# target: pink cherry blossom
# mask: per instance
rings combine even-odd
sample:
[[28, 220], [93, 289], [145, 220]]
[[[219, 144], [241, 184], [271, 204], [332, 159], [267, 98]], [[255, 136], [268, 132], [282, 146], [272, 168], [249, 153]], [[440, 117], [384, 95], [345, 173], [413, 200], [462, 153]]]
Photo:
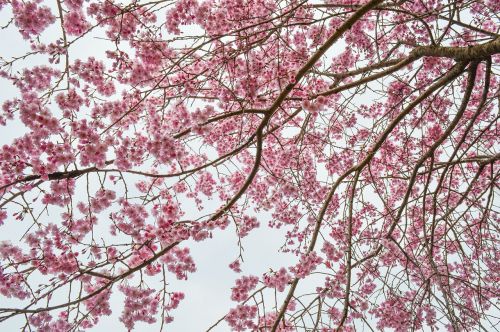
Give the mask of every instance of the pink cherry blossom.
[[25, 39], [33, 38], [41, 33], [50, 25], [55, 22], [55, 18], [48, 6], [41, 6], [37, 5], [42, 1], [23, 1], [13, 0], [11, 4], [16, 26], [19, 28], [19, 31]]
[[[500, 264], [498, 221], [499, 144], [498, 132], [500, 40], [498, 36], [499, 1], [390, 1], [374, 0], [300, 1], [247, 0], [97, 1], [0, 0], [3, 49], [0, 65], [3, 98], [0, 113], [0, 295], [0, 328], [36, 331], [98, 330], [115, 323], [127, 330], [157, 329], [188, 330], [278, 331], [433, 330], [466, 331], [494, 330], [500, 324], [496, 302], [499, 294]], [[229, 300], [235, 305], [219, 308]]]

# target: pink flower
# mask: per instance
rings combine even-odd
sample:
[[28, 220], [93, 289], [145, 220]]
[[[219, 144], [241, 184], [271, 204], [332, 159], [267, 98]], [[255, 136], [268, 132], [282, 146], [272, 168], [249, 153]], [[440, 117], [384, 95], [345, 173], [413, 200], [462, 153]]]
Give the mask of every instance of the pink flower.
[[321, 257], [317, 256], [316, 252], [313, 251], [308, 254], [304, 254], [302, 255], [298, 264], [289, 270], [294, 273], [296, 277], [300, 278], [304, 278], [310, 274], [322, 261]]
[[0, 210], [0, 225], [3, 225], [8, 216], [6, 211], [4, 210]]
[[272, 288], [276, 288], [279, 292], [283, 292], [287, 286], [290, 281], [292, 280], [292, 276], [289, 274], [285, 268], [280, 268], [277, 272], [271, 273], [269, 273], [264, 276], [264, 284], [268, 287]]
[[236, 281], [236, 286], [232, 288], [232, 292], [231, 299], [234, 301], [240, 302], [244, 301], [248, 298], [249, 294], [250, 291], [254, 289], [257, 285], [259, 278], [254, 276], [244, 276], [242, 277]]
[[89, 29], [90, 25], [87, 21], [85, 16], [82, 11], [77, 10], [73, 10], [64, 16], [64, 28], [66, 29], [66, 33], [70, 35], [80, 36]]
[[257, 327], [253, 321], [257, 313], [257, 307], [255, 306], [244, 305], [240, 305], [235, 308], [230, 310], [228, 314], [226, 315], [225, 320], [228, 324], [231, 327], [232, 331], [244, 331], [248, 329], [254, 329]]
[[38, 6], [38, 1], [23, 1], [13, 0], [11, 3], [15, 21], [15, 25], [18, 27], [20, 32], [25, 39], [29, 39], [33, 36], [37, 36], [47, 28], [51, 24], [55, 22], [55, 17], [47, 6]]

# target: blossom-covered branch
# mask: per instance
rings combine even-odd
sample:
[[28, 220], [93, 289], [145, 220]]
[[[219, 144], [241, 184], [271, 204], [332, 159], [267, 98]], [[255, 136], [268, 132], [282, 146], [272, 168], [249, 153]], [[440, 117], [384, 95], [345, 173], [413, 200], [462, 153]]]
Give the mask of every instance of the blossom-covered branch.
[[[195, 292], [180, 292], [172, 281], [174, 277], [188, 284], [199, 260], [214, 261], [214, 257], [191, 257], [198, 242], [218, 246], [225, 232], [233, 235], [235, 256], [225, 272], [236, 279], [228, 299], [236, 304], [206, 323], [206, 328], [240, 331], [348, 331], [361, 329], [406, 331], [447, 329], [453, 331], [494, 330], [500, 321], [497, 299], [500, 272], [498, 246], [498, 150], [500, 30], [498, 1], [418, 1], [172, 0], [126, 2], [87, 0], [0, 0], [1, 36], [20, 45], [0, 51], [0, 78], [6, 89], [2, 96], [0, 166], [0, 227], [6, 230], [0, 240], [0, 324], [20, 324], [29, 331], [72, 331], [99, 328], [104, 316], [114, 315], [129, 331], [149, 323], [162, 330], [173, 321], [183, 300], [198, 296]], [[284, 257], [277, 266], [248, 267], [245, 262], [267, 233], [281, 250], [267, 255]]]

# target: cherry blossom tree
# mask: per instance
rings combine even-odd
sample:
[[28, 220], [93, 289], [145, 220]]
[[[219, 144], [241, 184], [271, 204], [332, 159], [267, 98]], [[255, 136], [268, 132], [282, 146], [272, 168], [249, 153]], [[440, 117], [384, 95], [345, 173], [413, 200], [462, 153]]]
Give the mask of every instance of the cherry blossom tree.
[[[243, 250], [243, 239], [257, 230], [281, 229], [280, 251], [268, 255], [294, 255], [295, 263], [268, 267], [269, 273], [258, 274], [245, 270], [245, 250], [226, 269], [229, 274], [241, 273], [230, 291], [234, 305], [206, 328], [260, 331], [447, 330], [451, 331], [494, 330], [499, 324], [500, 269], [498, 195], [499, 128], [500, 2], [496, 0], [322, 0], [172, 0], [117, 2], [113, 0], [0, 0], [3, 39], [15, 33], [23, 41], [24, 53], [10, 56], [1, 51], [1, 85], [16, 92], [14, 97], [3, 98], [0, 119], [2, 138], [0, 153], [0, 224], [20, 230], [20, 237], [4, 231], [0, 248], [0, 324], [20, 317], [24, 331], [78, 331], [98, 327], [104, 316], [115, 314], [127, 331], [147, 322], [165, 331], [185, 298], [197, 295], [180, 292], [168, 282], [175, 277], [189, 284], [189, 275], [197, 270], [189, 248], [198, 241], [217, 242], [221, 232], [234, 232], [239, 240], [232, 245]], [[95, 47], [94, 56], [81, 56], [81, 49], [99, 41], [106, 49]], [[124, 300], [117, 307], [110, 300], [119, 293]]]

